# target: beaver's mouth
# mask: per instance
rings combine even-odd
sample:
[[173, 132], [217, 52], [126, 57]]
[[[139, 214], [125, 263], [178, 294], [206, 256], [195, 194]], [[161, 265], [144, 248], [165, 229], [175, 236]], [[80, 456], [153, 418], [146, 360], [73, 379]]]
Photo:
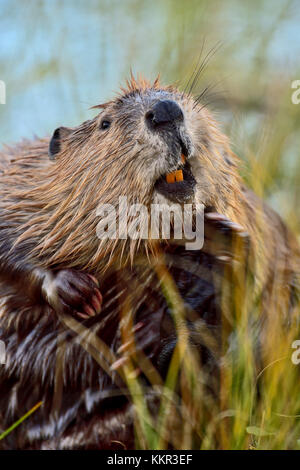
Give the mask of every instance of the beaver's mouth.
[[155, 186], [156, 191], [160, 193], [170, 200], [178, 203], [186, 202], [193, 196], [194, 192], [194, 188], [196, 184], [196, 181], [191, 171], [191, 167], [186, 158], [182, 152], [181, 159], [175, 171], [166, 174], [162, 176], [156, 181]]

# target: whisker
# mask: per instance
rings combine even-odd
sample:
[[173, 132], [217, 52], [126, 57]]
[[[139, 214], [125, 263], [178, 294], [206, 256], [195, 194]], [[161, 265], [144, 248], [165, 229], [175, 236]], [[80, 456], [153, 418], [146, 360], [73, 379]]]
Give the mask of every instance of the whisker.
[[198, 111], [199, 112], [203, 109], [213, 104], [216, 97], [221, 96], [223, 96], [224, 95], [220, 93], [222, 92], [215, 92], [215, 93], [210, 95], [210, 100], [204, 103], [199, 103], [197, 104], [199, 105], [201, 104], [201, 106]]
[[204, 47], [205, 41], [205, 37], [202, 42], [201, 50], [198, 58], [197, 61], [196, 65], [190, 77], [187, 82], [183, 92], [184, 94], [186, 93], [191, 81], [195, 75], [200, 63]]
[[207, 65], [216, 52], [220, 49], [222, 45], [221, 41], [218, 41], [207, 53], [198, 69], [198, 70], [193, 80], [189, 90], [188, 95], [192, 95], [193, 90], [197, 84], [201, 75], [204, 71], [206, 69]]
[[204, 105], [203, 101], [204, 99], [216, 97], [220, 95], [221, 96], [222, 96], [224, 92], [218, 91], [211, 92], [222, 82], [222, 78], [216, 82], [212, 83], [205, 87], [202, 91], [195, 99], [195, 104], [194, 102], [193, 109], [194, 109], [200, 104]]

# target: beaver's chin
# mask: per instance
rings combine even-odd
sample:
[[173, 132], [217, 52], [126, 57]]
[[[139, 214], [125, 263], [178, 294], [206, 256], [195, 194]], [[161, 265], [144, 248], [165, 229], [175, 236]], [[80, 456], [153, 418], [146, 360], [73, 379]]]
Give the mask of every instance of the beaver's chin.
[[189, 202], [194, 195], [196, 181], [192, 173], [190, 164], [187, 161], [183, 164], [179, 165], [178, 170], [168, 174], [161, 176], [156, 182], [154, 187], [157, 192], [161, 194], [166, 198], [173, 202], [182, 203]]

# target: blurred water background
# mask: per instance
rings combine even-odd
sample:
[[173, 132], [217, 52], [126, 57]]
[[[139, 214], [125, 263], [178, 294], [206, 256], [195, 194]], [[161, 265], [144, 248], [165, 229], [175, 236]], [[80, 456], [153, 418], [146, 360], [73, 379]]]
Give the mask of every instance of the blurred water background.
[[242, 2], [238, 0], [105, 0], [0, 0], [0, 79], [6, 82], [6, 105], [0, 105], [0, 143], [11, 143], [24, 137], [29, 138], [50, 134], [59, 125], [74, 126], [96, 114], [88, 107], [110, 99], [132, 70], [153, 79], [160, 71], [163, 84], [178, 81], [183, 88], [194, 68], [204, 41], [204, 54], [217, 45], [222, 44], [212, 57], [195, 91], [199, 94], [206, 85], [215, 85], [209, 103], [232, 140], [234, 149], [243, 161], [242, 171], [248, 183], [274, 206], [294, 229], [300, 229], [300, 168], [299, 149], [300, 105], [291, 104], [291, 82], [300, 78], [300, 3], [296, 0], [250, 0]]

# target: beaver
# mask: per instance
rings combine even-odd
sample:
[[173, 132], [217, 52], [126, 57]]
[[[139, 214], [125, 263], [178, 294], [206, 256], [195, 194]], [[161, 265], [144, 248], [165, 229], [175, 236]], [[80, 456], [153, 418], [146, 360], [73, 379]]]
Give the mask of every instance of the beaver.
[[[1, 153], [0, 212], [1, 339], [6, 343], [6, 364], [0, 368], [0, 420], [3, 431], [40, 401], [43, 406], [2, 441], [2, 448], [33, 449], [74, 449], [135, 448], [134, 427], [135, 406], [124, 391], [124, 376], [119, 372], [127, 358], [120, 358], [130, 342], [124, 333], [127, 328], [133, 332], [137, 351], [154, 366], [160, 377], [166, 376], [179, 336], [162, 284], [170, 276], [183, 302], [182, 311], [187, 320], [189, 340], [199, 352], [198, 361], [205, 364], [208, 375], [217, 377], [217, 359], [207, 346], [198, 344], [194, 325], [202, 321], [219, 341], [222, 324], [222, 307], [219, 300], [225, 265], [233, 265], [236, 260], [236, 245], [243, 245], [241, 265], [252, 272], [254, 293], [262, 295], [261, 318], [267, 322], [268, 306], [276, 294], [278, 315], [288, 320], [293, 311], [298, 290], [299, 250], [297, 243], [278, 215], [245, 186], [238, 172], [238, 160], [209, 110], [191, 94], [179, 91], [175, 86], [162, 86], [157, 78], [153, 83], [133, 75], [115, 99], [95, 107], [101, 110], [97, 116], [74, 128], [58, 127], [50, 138], [25, 141]], [[199, 250], [187, 250], [182, 243], [160, 239], [115, 237], [99, 239], [97, 233], [99, 203], [116, 207], [120, 196], [126, 197], [128, 205], [141, 204], [148, 208], [153, 204], [203, 205], [205, 209], [204, 246]], [[157, 399], [150, 390], [144, 399], [152, 411], [157, 409]]]

